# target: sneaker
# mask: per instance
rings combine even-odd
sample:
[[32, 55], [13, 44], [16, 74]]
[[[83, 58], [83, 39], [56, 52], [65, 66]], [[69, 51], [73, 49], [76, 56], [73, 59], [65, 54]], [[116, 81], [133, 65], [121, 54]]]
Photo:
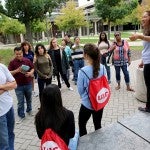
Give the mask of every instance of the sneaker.
[[20, 116], [16, 122], [16, 124], [18, 124], [22, 123], [25, 118], [26, 117], [21, 118]]
[[150, 114], [150, 109], [147, 108], [145, 107], [146, 108], [138, 107], [138, 110], [145, 112], [149, 112]]
[[61, 84], [64, 84], [64, 81], [62, 79]]
[[71, 87], [67, 88], [71, 91], [73, 91], [73, 88]]
[[34, 90], [32, 93], [32, 94], [34, 97], [38, 97], [38, 92], [37, 94]]

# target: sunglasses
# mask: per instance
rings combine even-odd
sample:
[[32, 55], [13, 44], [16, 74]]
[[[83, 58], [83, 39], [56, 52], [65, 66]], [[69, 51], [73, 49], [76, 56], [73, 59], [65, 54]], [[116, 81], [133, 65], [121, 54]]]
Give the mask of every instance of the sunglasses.
[[115, 37], [120, 36], [120, 34], [115, 34]]

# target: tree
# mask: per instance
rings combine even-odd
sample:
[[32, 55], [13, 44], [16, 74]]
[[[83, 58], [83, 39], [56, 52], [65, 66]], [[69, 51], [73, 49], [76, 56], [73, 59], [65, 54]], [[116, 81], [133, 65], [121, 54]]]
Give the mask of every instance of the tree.
[[23, 35], [25, 32], [25, 28], [24, 24], [21, 24], [17, 19], [13, 19], [6, 16], [2, 14], [0, 14], [1, 18], [0, 23], [1, 28], [0, 29], [0, 33], [4, 34], [2, 35], [13, 34], [15, 37], [15, 41], [16, 39], [16, 35], [18, 35], [22, 33]]
[[76, 3], [74, 1], [70, 0], [71, 1], [68, 1], [64, 7], [60, 10], [60, 15], [56, 17], [55, 22], [57, 26], [58, 26], [60, 30], [67, 32], [68, 31], [75, 31], [81, 27], [84, 26], [88, 25], [87, 24], [86, 20], [85, 22], [85, 17], [83, 9], [77, 8], [76, 7]]
[[127, 15], [131, 13], [133, 9], [137, 7], [138, 3], [138, 0], [132, 0], [128, 1], [122, 0], [95, 0], [95, 5], [96, 11], [98, 16], [102, 18], [103, 20], [108, 22], [108, 37], [110, 40], [110, 26], [111, 22], [115, 22], [117, 19], [121, 19], [125, 17]]
[[142, 15], [144, 11], [144, 8], [140, 5], [138, 5], [136, 9], [134, 9], [132, 13], [124, 18], [130, 21], [127, 22], [130, 22], [135, 25], [135, 33], [136, 31], [136, 25], [139, 25], [141, 20]]
[[38, 19], [43, 20], [45, 16], [46, 12], [52, 12], [53, 8], [57, 7], [62, 2], [66, 0], [63, 0], [30, 0], [21, 0], [23, 1], [17, 0], [5, 0], [6, 4], [7, 14], [9, 17], [16, 18], [20, 21], [25, 24], [26, 30], [26, 35], [28, 40], [32, 43], [32, 39], [31, 24], [33, 20], [37, 20]]
[[39, 35], [42, 31], [46, 31], [46, 23], [44, 22], [39, 21], [41, 20], [36, 20], [32, 22], [31, 28], [33, 33], [35, 33], [36, 38], [35, 36], [35, 38], [37, 41], [37, 43], [39, 39]]

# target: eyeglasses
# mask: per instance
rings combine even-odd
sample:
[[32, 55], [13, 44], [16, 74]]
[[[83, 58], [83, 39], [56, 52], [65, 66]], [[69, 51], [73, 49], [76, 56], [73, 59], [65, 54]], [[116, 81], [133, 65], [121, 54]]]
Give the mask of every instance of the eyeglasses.
[[114, 35], [115, 37], [120, 36], [120, 34], [116, 34]]

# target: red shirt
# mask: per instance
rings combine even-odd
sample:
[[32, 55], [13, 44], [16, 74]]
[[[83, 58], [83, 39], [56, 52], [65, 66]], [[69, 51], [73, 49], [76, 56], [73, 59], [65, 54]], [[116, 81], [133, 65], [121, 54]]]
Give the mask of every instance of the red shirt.
[[[30, 67], [29, 71], [34, 68], [33, 63], [28, 59], [23, 57], [22, 60], [20, 60], [16, 59], [16, 58], [12, 60], [9, 64], [8, 69], [11, 71], [15, 70], [19, 67], [23, 65], [26, 65]], [[27, 85], [32, 83], [32, 77], [26, 77], [25, 74], [24, 74], [20, 72], [18, 73], [17, 73], [14, 75], [13, 75], [17, 83], [17, 85], [22, 86], [23, 85]]]

